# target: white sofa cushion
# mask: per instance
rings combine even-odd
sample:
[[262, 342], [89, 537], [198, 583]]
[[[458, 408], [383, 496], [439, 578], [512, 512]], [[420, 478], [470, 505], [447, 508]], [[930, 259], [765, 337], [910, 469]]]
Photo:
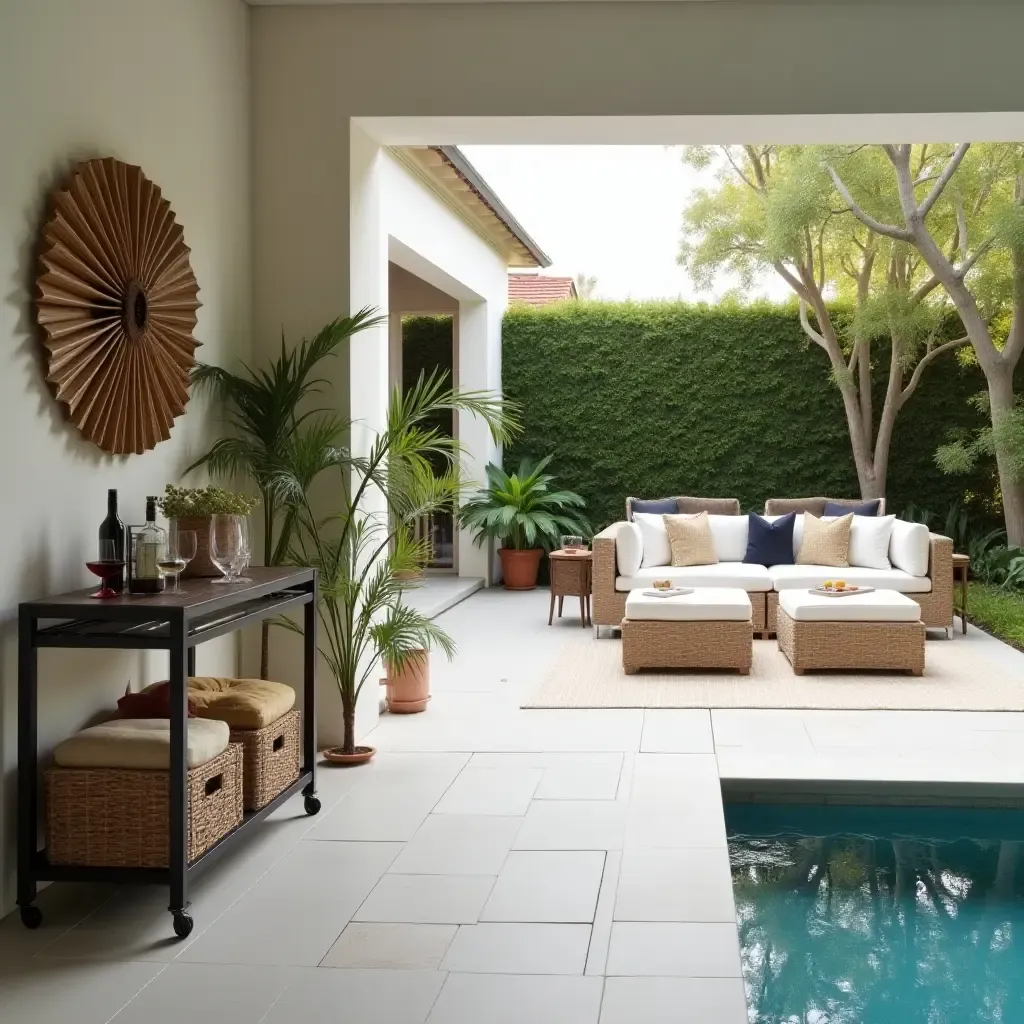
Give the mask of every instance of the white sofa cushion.
[[926, 525], [894, 519], [889, 549], [889, 557], [893, 566], [915, 576], [926, 576], [928, 572], [930, 549], [930, 533]]
[[633, 521], [621, 524], [615, 536], [615, 542], [617, 569], [619, 576], [633, 576], [640, 568], [642, 563], [643, 549], [643, 536], [639, 525]]
[[742, 562], [747, 549], [749, 520], [746, 515], [738, 516], [709, 514], [708, 518], [713, 540], [715, 552], [719, 562]]
[[[903, 593], [926, 593], [931, 591], [931, 580], [926, 576], [922, 577], [914, 576], [900, 569], [872, 569], [860, 567], [839, 568], [832, 566], [798, 565], [776, 565], [768, 570], [775, 591], [806, 589], [819, 586], [827, 580], [841, 579], [848, 583], [880, 589], [887, 589]], [[846, 598], [826, 598], [822, 600], [846, 600]]]
[[688, 595], [680, 595], [666, 598], [645, 595], [639, 590], [631, 592], [626, 600], [625, 618], [634, 620], [681, 621], [749, 621], [752, 615], [751, 603], [745, 590], [737, 588], [706, 588]]
[[780, 593], [779, 606], [793, 621], [833, 621], [916, 622], [920, 620], [921, 607], [912, 599], [891, 590], [878, 590], [864, 594], [841, 597], [831, 597], [798, 591], [787, 590]]
[[878, 569], [890, 569], [889, 549], [895, 516], [853, 516], [851, 528], [848, 560], [851, 566]]
[[658, 566], [668, 566], [671, 562], [671, 548], [663, 515], [651, 513], [635, 513], [633, 519], [640, 529], [643, 543], [641, 566], [645, 567]]
[[697, 587], [735, 587], [754, 592], [766, 592], [772, 589], [770, 570], [761, 565], [738, 562], [720, 562], [712, 565], [679, 567], [668, 566], [652, 567], [642, 567], [632, 576], [619, 576], [616, 580], [615, 589], [620, 592], [628, 592], [635, 589], [650, 588], [655, 580], [667, 579], [680, 586]]

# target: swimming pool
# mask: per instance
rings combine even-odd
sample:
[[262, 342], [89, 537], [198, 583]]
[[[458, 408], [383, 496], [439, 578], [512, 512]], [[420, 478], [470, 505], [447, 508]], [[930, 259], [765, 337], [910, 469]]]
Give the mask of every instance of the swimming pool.
[[750, 1024], [1024, 1024], [1024, 811], [971, 811], [923, 808], [750, 804], [727, 804], [726, 821]]

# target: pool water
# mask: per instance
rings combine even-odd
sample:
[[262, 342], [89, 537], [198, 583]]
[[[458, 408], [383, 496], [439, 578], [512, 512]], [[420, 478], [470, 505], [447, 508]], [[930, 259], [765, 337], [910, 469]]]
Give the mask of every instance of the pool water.
[[1024, 811], [981, 811], [923, 808], [727, 804], [726, 818], [749, 1021], [753, 1024], [1024, 1024]]

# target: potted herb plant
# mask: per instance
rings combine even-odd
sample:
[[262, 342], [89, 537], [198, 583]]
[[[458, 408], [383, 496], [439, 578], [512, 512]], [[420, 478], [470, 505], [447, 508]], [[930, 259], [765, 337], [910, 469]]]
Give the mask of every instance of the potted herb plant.
[[216, 577], [222, 574], [212, 562], [209, 549], [209, 530], [212, 516], [223, 514], [248, 516], [259, 505], [259, 500], [241, 493], [232, 492], [213, 486], [198, 488], [183, 488], [168, 484], [163, 497], [158, 500], [160, 511], [169, 520], [175, 521], [179, 529], [195, 531], [197, 536], [197, 552], [181, 575], [188, 577]]
[[501, 467], [491, 464], [487, 465], [487, 487], [460, 509], [460, 522], [475, 532], [474, 542], [479, 546], [492, 538], [500, 543], [499, 554], [505, 588], [515, 590], [536, 588], [539, 565], [544, 551], [557, 547], [563, 534], [589, 534], [589, 525], [581, 513], [586, 504], [581, 496], [571, 491], [550, 489], [555, 477], [544, 472], [551, 459], [549, 455], [535, 464], [524, 458], [515, 473], [508, 474]]
[[[380, 659], [392, 674], [421, 663], [431, 648], [453, 657], [456, 644], [438, 624], [403, 601], [409, 577], [423, 567], [429, 554], [427, 540], [416, 540], [410, 528], [417, 519], [453, 507], [462, 491], [461, 444], [436, 426], [437, 413], [446, 410], [471, 412], [485, 421], [496, 441], [506, 441], [518, 427], [511, 409], [490, 393], [453, 390], [444, 374], [422, 375], [407, 392], [397, 385], [391, 396], [386, 427], [375, 436], [366, 454], [356, 456], [337, 444], [322, 452], [316, 477], [336, 475], [330, 486], [316, 487], [317, 494], [331, 494], [334, 508], [313, 507], [308, 480], [293, 466], [281, 465], [273, 475], [272, 488], [294, 522], [287, 558], [291, 563], [316, 567], [319, 578], [319, 649], [339, 689], [343, 718], [343, 744], [327, 752], [328, 760], [348, 764], [364, 763], [374, 755], [374, 748], [355, 745], [355, 711], [362, 686], [377, 673]], [[300, 624], [281, 619], [280, 625], [300, 633]]]

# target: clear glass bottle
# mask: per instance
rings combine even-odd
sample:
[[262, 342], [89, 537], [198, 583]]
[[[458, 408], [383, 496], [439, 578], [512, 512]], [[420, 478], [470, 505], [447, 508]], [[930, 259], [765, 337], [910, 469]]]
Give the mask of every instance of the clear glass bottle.
[[167, 544], [167, 532], [156, 524], [156, 497], [149, 496], [146, 500], [146, 524], [133, 535], [133, 553], [130, 589], [131, 593], [150, 594], [163, 592], [165, 588], [165, 580], [159, 569], [159, 563], [166, 558]]

